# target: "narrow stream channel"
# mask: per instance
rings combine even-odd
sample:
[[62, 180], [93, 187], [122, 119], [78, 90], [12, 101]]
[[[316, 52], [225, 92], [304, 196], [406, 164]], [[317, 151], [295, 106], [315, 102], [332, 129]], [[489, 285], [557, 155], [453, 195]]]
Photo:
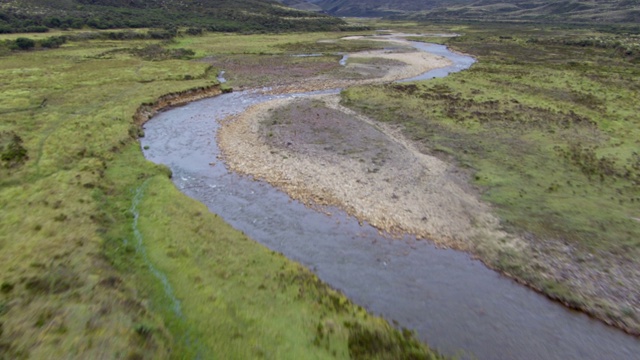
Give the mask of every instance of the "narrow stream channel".
[[[145, 125], [145, 137], [140, 141], [146, 157], [153, 162], [169, 166], [173, 172], [173, 181], [185, 194], [206, 204], [210, 210], [257, 241], [312, 269], [321, 279], [370, 311], [417, 332], [420, 337], [442, 353], [480, 359], [636, 359], [640, 351], [640, 340], [560, 305], [488, 269], [465, 253], [449, 250], [436, 249], [431, 243], [408, 237], [393, 240], [380, 235], [377, 230], [366, 224], [362, 225], [338, 209], [328, 209], [331, 216], [308, 208], [268, 184], [229, 172], [216, 157], [219, 153], [215, 138], [219, 119], [244, 111], [248, 106], [280, 97], [305, 96], [310, 94], [282, 95], [264, 95], [254, 92], [237, 92], [203, 100], [159, 114]], [[449, 57], [455, 64], [449, 69], [423, 74], [423, 79], [440, 76], [469, 67], [473, 62], [472, 58], [452, 53], [439, 45], [417, 44], [417, 48]]]

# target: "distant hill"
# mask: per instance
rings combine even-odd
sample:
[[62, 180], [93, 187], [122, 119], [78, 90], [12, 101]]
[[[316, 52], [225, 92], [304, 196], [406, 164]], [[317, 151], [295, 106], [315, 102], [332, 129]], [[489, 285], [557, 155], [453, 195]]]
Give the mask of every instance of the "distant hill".
[[279, 2], [289, 7], [301, 10], [318, 12], [322, 12], [325, 10], [313, 2], [305, 0], [276, 0]]
[[359, 16], [363, 17], [380, 16], [385, 16], [429, 10], [448, 5], [467, 4], [473, 2], [470, 0], [400, 0], [395, 1], [373, 0], [308, 0], [314, 2], [323, 9], [329, 13], [336, 16]]
[[512, 20], [550, 22], [577, 22], [640, 23], [640, 0], [462, 0], [400, 0], [396, 1], [374, 0], [311, 0], [330, 14], [338, 16], [375, 16], [398, 17], [428, 20]]
[[[99, 29], [184, 26], [205, 28], [220, 31], [276, 31], [299, 30], [334, 30], [345, 24], [343, 21], [318, 12], [320, 8], [303, 0], [105, 0], [3, 0], [0, 4], [0, 32], [46, 31], [47, 28], [80, 28], [86, 26]], [[295, 9], [286, 5], [299, 7]], [[317, 10], [312, 12], [305, 10]]]

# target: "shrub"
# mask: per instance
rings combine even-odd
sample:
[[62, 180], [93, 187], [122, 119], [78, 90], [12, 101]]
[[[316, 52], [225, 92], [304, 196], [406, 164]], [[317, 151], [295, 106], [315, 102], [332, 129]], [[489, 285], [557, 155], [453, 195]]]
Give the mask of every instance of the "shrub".
[[145, 60], [152, 61], [157, 61], [171, 59], [189, 59], [195, 55], [195, 52], [189, 49], [180, 48], [176, 49], [166, 49], [158, 45], [150, 45], [143, 48], [136, 49], [132, 50], [133, 54], [140, 57]]
[[21, 30], [23, 32], [33, 32], [42, 33], [47, 32], [50, 30], [45, 26], [37, 25], [35, 26], [28, 26]]
[[22, 145], [23, 140], [16, 134], [12, 132], [2, 132], [0, 135], [0, 159], [6, 168], [14, 167], [22, 163], [28, 159], [27, 150]]
[[202, 35], [203, 33], [203, 29], [201, 28], [195, 28], [191, 27], [186, 30], [186, 34], [194, 36], [197, 35]]
[[55, 37], [50, 37], [40, 41], [40, 46], [46, 48], [57, 48], [59, 47], [67, 41], [66, 37], [62, 36], [59, 36]]
[[23, 50], [27, 50], [31, 49], [35, 47], [35, 42], [33, 39], [21, 37], [15, 40], [15, 45], [18, 49]]

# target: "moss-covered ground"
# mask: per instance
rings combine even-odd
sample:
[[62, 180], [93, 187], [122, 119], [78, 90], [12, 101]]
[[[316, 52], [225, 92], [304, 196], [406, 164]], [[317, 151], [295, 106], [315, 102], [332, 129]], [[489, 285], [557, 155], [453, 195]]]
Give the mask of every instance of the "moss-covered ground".
[[436, 358], [424, 345], [353, 304], [321, 282], [307, 270], [247, 238], [202, 206], [174, 189], [166, 169], [144, 160], [137, 141], [140, 131], [131, 118], [139, 105], [171, 92], [214, 84], [217, 70], [207, 63], [186, 58], [190, 52], [168, 52], [172, 49], [192, 49], [196, 58], [217, 55], [282, 53], [281, 43], [312, 43], [328, 34], [257, 35], [253, 36], [207, 34], [199, 37], [182, 37], [170, 42], [143, 40], [118, 41], [104, 40], [70, 41], [58, 49], [5, 53], [0, 59], [0, 141], [2, 156], [0, 183], [0, 358], [123, 358], [127, 359], [196, 358], [244, 359], [249, 358]]

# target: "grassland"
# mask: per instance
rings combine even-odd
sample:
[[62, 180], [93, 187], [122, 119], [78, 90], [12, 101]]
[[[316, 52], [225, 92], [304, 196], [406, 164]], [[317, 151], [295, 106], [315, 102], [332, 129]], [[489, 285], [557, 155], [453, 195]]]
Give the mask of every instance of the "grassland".
[[141, 49], [189, 49], [196, 57], [240, 54], [283, 53], [282, 43], [310, 43], [329, 34], [258, 35], [248, 36], [208, 34], [200, 37], [184, 37], [171, 42], [144, 40], [115, 41], [109, 40], [70, 41], [58, 49], [5, 53], [0, 59], [0, 142], [2, 154], [0, 188], [0, 358], [114, 358], [139, 359], [186, 358], [438, 358], [408, 332], [397, 331], [387, 323], [371, 315], [319, 281], [311, 272], [247, 238], [196, 202], [179, 193], [170, 181], [167, 169], [145, 161], [136, 140], [141, 131], [131, 118], [141, 103], [149, 103], [163, 94], [215, 84], [217, 69], [206, 62], [170, 57], [145, 57]]
[[489, 254], [478, 248], [475, 252], [489, 264], [535, 287], [570, 306], [583, 309], [630, 332], [640, 333], [640, 265], [637, 260], [640, 253], [640, 121], [638, 103], [640, 97], [638, 57], [639, 36], [632, 33], [611, 33], [553, 28], [502, 26], [498, 27], [458, 27], [450, 29], [465, 35], [443, 41], [454, 49], [476, 56], [479, 61], [470, 70], [425, 83], [393, 84], [351, 88], [343, 91], [343, 103], [380, 121], [402, 125], [406, 135], [420, 145], [422, 151], [457, 163], [468, 170], [470, 179], [501, 218], [503, 228], [526, 239], [529, 245], [527, 252], [509, 249]]

